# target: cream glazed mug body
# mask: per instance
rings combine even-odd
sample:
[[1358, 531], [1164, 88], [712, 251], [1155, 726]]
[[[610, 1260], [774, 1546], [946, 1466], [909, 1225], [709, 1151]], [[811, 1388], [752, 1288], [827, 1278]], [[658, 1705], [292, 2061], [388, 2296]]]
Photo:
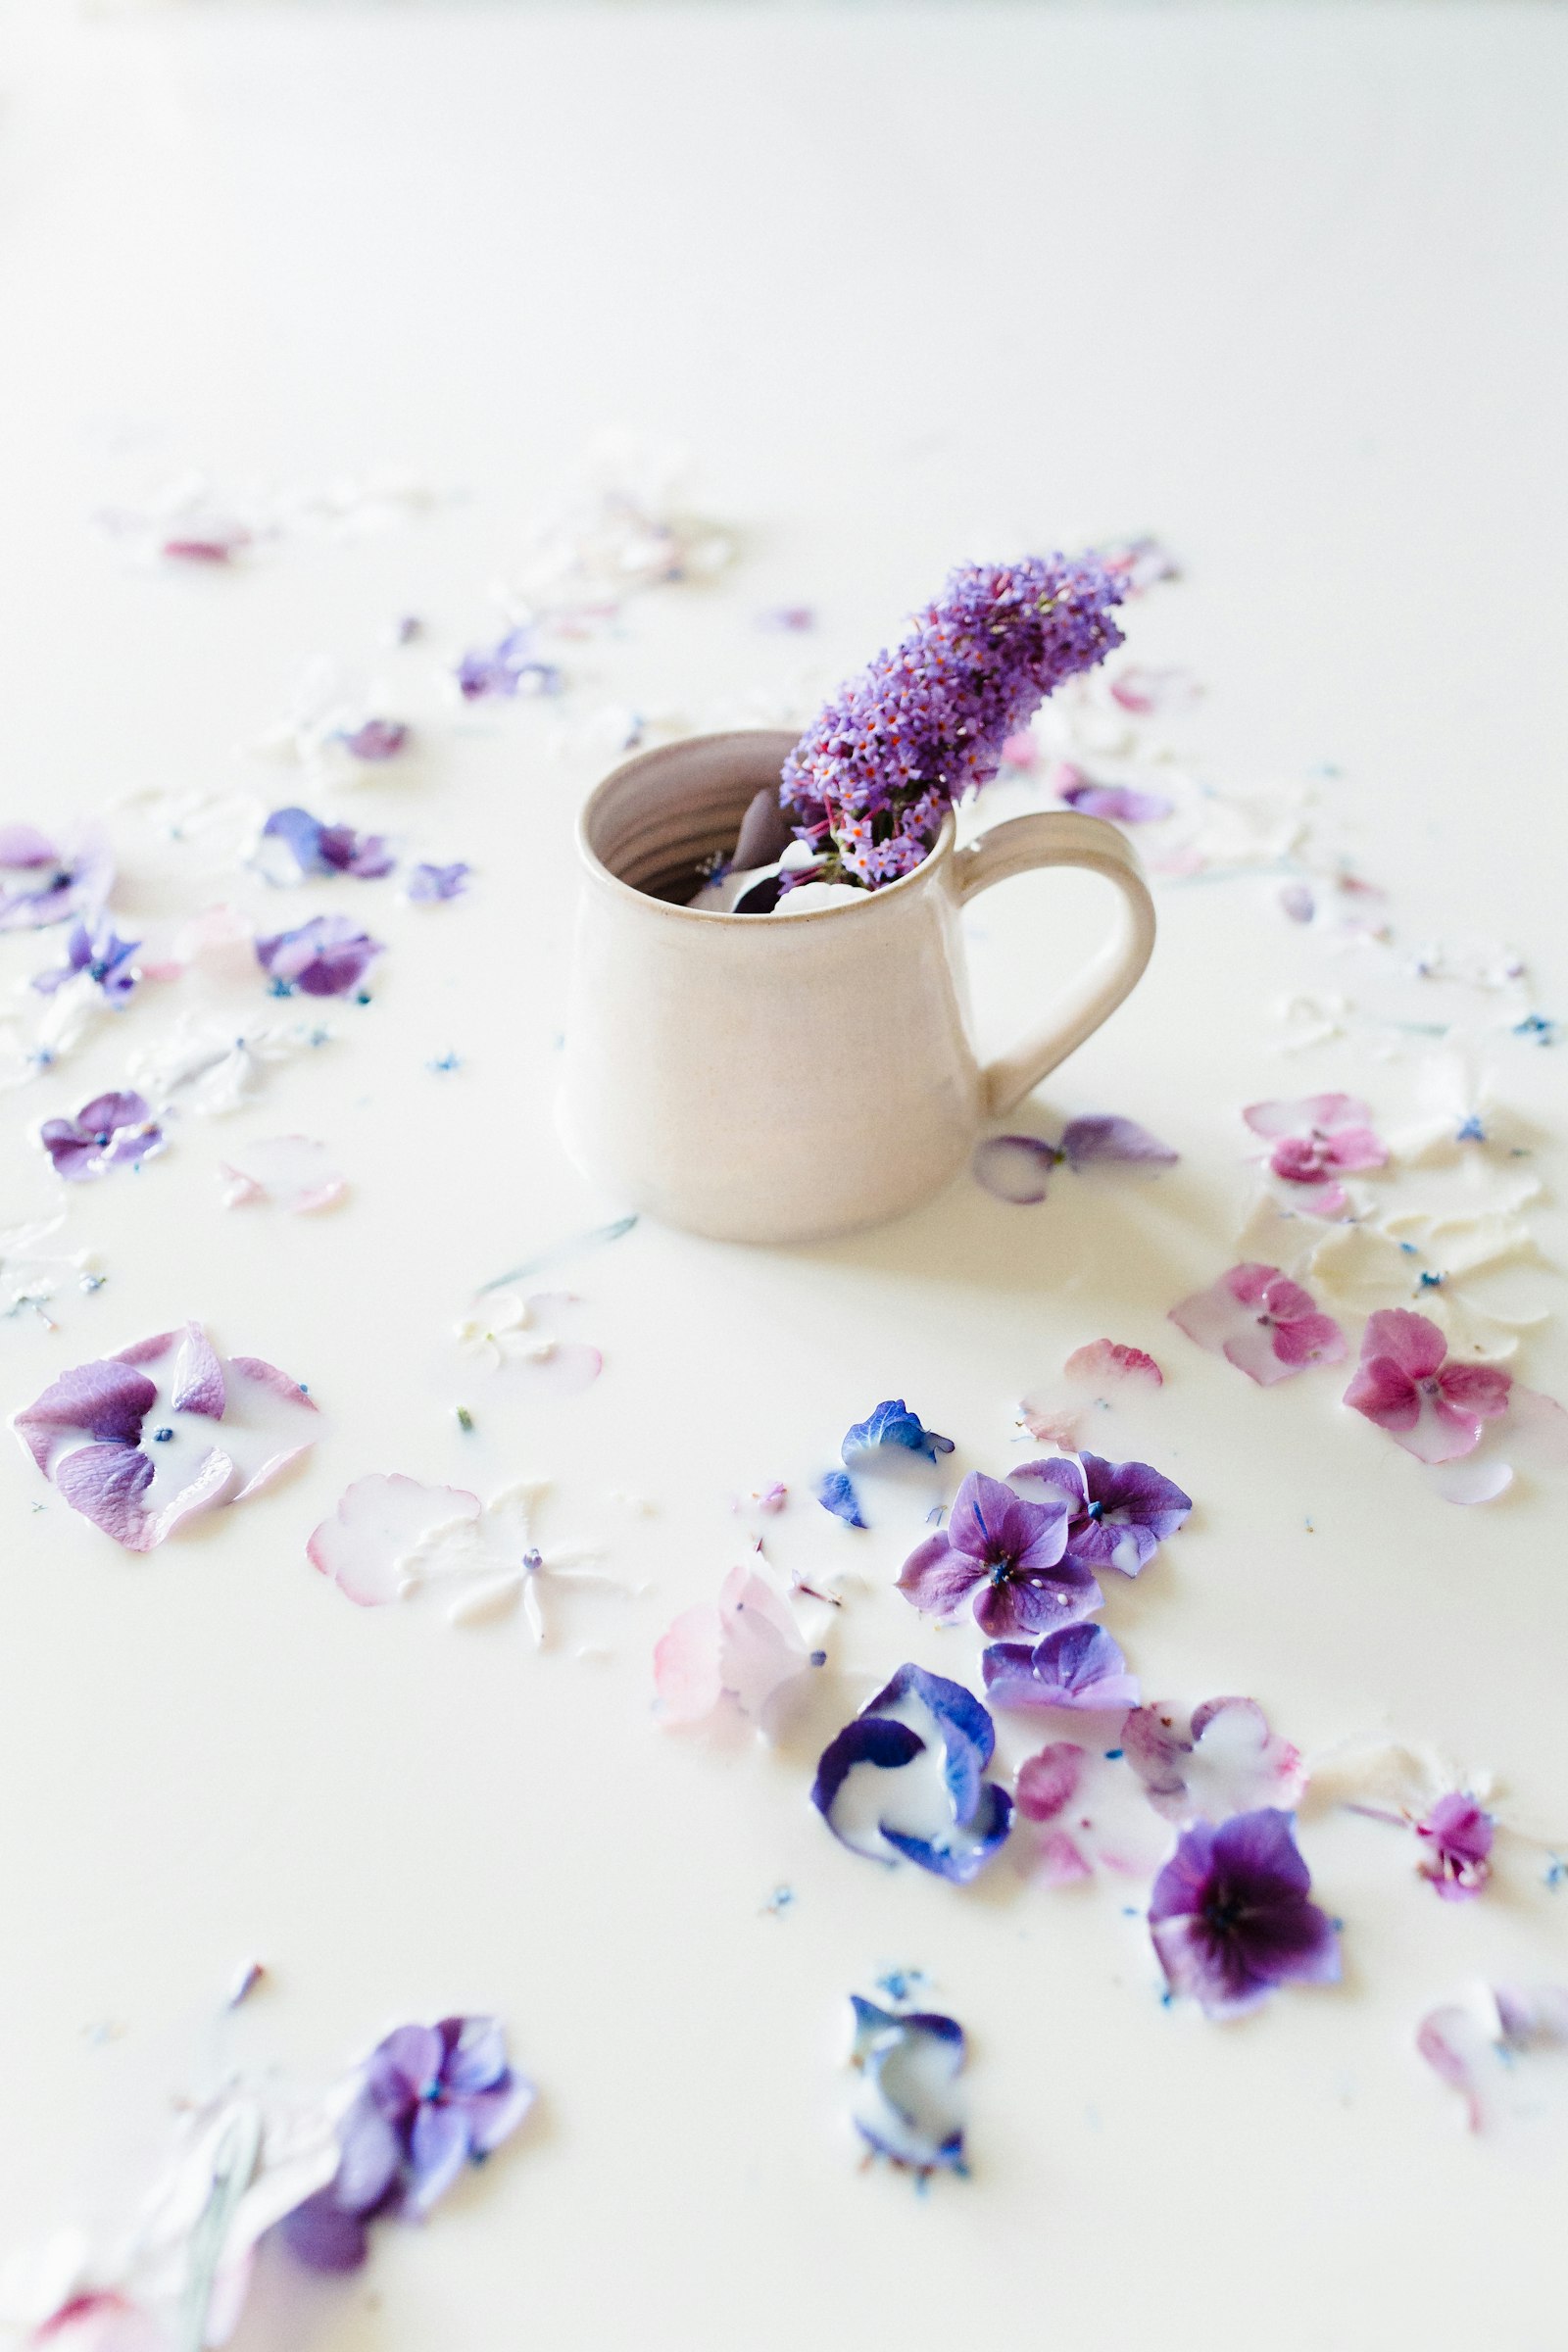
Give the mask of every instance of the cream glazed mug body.
[[[705, 1236], [762, 1244], [816, 1240], [902, 1214], [946, 1185], [967, 1157], [987, 1118], [1006, 1112], [1104, 1020], [1141, 977], [1154, 943], [1153, 908], [1133, 847], [1111, 824], [1068, 810], [1012, 817], [958, 850], [950, 813], [936, 847], [915, 871], [855, 903], [761, 915], [720, 913], [688, 906], [703, 859], [727, 853], [759, 789], [776, 781], [795, 737], [787, 731], [748, 730], [684, 740], [639, 756], [612, 771], [588, 798], [578, 825], [580, 887], [561, 1101], [562, 1129], [573, 1158], [634, 1208]], [[1084, 866], [1108, 878], [1119, 895], [1112, 937], [1017, 1049], [982, 1066], [971, 1042], [959, 912], [967, 899], [1013, 874], [1048, 865]]]

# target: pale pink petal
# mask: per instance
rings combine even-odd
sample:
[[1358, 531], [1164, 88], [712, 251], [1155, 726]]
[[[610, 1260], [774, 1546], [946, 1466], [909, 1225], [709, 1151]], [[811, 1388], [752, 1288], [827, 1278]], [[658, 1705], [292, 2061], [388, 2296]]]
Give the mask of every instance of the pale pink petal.
[[808, 1652], [786, 1601], [756, 1571], [744, 1567], [732, 1570], [721, 1589], [718, 1603], [721, 1628], [719, 1670], [723, 1687], [747, 1717], [763, 1723], [776, 1696], [808, 1667]]
[[1078, 1348], [1066, 1360], [1064, 1371], [1067, 1379], [1101, 1393], [1127, 1383], [1156, 1389], [1162, 1385], [1162, 1372], [1153, 1357], [1138, 1348], [1102, 1338]]
[[347, 1196], [347, 1181], [334, 1167], [326, 1146], [314, 1138], [295, 1134], [256, 1141], [246, 1146], [231, 1162], [220, 1163], [220, 1173], [231, 1180], [232, 1188], [223, 1200], [226, 1207], [250, 1205], [265, 1200], [294, 1214], [310, 1214], [339, 1203]]
[[1092, 1875], [1092, 1867], [1070, 1835], [1060, 1830], [1050, 1832], [1041, 1842], [1038, 1874], [1043, 1884], [1054, 1887], [1083, 1882]]
[[1325, 1144], [1323, 1155], [1328, 1164], [1349, 1172], [1378, 1168], [1387, 1164], [1390, 1155], [1387, 1146], [1369, 1127], [1350, 1127], [1335, 1133]]
[[1342, 1362], [1348, 1351], [1348, 1344], [1341, 1326], [1331, 1317], [1316, 1310], [1276, 1324], [1273, 1337], [1276, 1355], [1285, 1371], [1296, 1371], [1316, 1363]]
[[1442, 1498], [1457, 1505], [1473, 1506], [1495, 1500], [1512, 1485], [1514, 1474], [1512, 1466], [1505, 1460], [1492, 1459], [1484, 1461], [1469, 1457], [1434, 1466], [1433, 1486]]
[[542, 1353], [522, 1359], [524, 1368], [542, 1384], [562, 1396], [580, 1394], [601, 1375], [604, 1359], [599, 1348], [578, 1342], [555, 1342]]
[[1017, 1810], [1026, 1819], [1039, 1822], [1054, 1819], [1078, 1792], [1088, 1752], [1077, 1742], [1059, 1741], [1051, 1743], [1019, 1766], [1015, 1783]]
[[678, 1616], [654, 1646], [654, 1671], [656, 1694], [662, 1722], [674, 1728], [707, 1721], [719, 1705], [723, 1692], [720, 1663], [722, 1629], [719, 1611], [710, 1603], [694, 1606]]
[[223, 1373], [217, 1354], [200, 1324], [194, 1322], [187, 1324], [170, 1381], [169, 1405], [175, 1411], [186, 1411], [221, 1420], [225, 1410], [226, 1391]]
[[407, 1580], [407, 1561], [436, 1529], [465, 1519], [477, 1520], [481, 1507], [476, 1495], [455, 1488], [422, 1484], [402, 1474], [371, 1473], [347, 1488], [332, 1518], [318, 1525], [310, 1539], [306, 1550], [313, 1565], [359, 1606], [381, 1606], [398, 1598]]
[[1342, 1093], [1327, 1093], [1299, 1099], [1274, 1101], [1249, 1105], [1241, 1114], [1250, 1130], [1263, 1137], [1309, 1136], [1315, 1131], [1329, 1136], [1349, 1128], [1369, 1132], [1372, 1113], [1366, 1102]]
[[1180, 712], [1192, 708], [1203, 690], [1191, 673], [1181, 668], [1135, 664], [1125, 667], [1109, 684], [1110, 697], [1133, 715], [1144, 716]]

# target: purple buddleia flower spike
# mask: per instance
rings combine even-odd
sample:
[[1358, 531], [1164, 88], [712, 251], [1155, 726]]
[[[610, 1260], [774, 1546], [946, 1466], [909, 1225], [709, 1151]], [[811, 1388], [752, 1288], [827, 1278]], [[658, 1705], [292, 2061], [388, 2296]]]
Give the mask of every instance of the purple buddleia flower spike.
[[785, 760], [780, 802], [798, 837], [821, 854], [821, 878], [879, 888], [913, 870], [935, 844], [948, 811], [960, 797], [997, 774], [1006, 741], [1024, 728], [1040, 701], [1065, 679], [1099, 662], [1122, 638], [1111, 614], [1125, 588], [1096, 558], [1055, 556], [1005, 565], [965, 564], [952, 573], [941, 598], [919, 615], [909, 636], [840, 690]]

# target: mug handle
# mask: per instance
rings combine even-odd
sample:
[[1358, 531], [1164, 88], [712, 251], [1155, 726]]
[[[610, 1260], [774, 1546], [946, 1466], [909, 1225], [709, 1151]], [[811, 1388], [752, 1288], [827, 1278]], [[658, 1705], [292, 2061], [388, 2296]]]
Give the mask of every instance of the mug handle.
[[985, 1110], [994, 1117], [1010, 1111], [1039, 1082], [1081, 1045], [1126, 998], [1149, 963], [1155, 937], [1155, 912], [1137, 854], [1124, 834], [1108, 821], [1076, 811], [1034, 812], [1003, 821], [955, 855], [954, 866], [961, 905], [995, 885], [1026, 871], [1053, 866], [1075, 866], [1101, 874], [1117, 886], [1121, 901], [1116, 927], [1110, 939], [1053, 1005], [1043, 1021], [1015, 1049], [986, 1064], [981, 1073]]

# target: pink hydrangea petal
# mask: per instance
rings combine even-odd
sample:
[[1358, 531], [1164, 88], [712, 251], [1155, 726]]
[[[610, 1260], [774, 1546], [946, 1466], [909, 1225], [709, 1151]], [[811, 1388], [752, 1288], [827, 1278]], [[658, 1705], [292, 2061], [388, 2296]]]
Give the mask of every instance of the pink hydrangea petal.
[[1327, 1093], [1305, 1098], [1258, 1102], [1245, 1108], [1242, 1115], [1251, 1132], [1264, 1137], [1304, 1137], [1315, 1131], [1328, 1136], [1347, 1128], [1370, 1129], [1371, 1109], [1364, 1102], [1342, 1093]]
[[1419, 1397], [1417, 1417], [1408, 1426], [1397, 1428], [1384, 1422], [1395, 1442], [1417, 1459], [1430, 1465], [1446, 1464], [1471, 1454], [1481, 1442], [1482, 1420], [1446, 1404], [1441, 1397], [1424, 1394]]
[[654, 1683], [661, 1721], [669, 1727], [684, 1727], [709, 1720], [718, 1706], [724, 1691], [719, 1660], [723, 1626], [717, 1608], [707, 1602], [682, 1611], [654, 1645]]
[[1348, 1352], [1348, 1344], [1341, 1326], [1327, 1314], [1315, 1310], [1276, 1323], [1273, 1335], [1274, 1351], [1282, 1366], [1291, 1371], [1303, 1369], [1312, 1364], [1341, 1362]]
[[465, 1490], [424, 1484], [401, 1474], [372, 1473], [353, 1483], [340, 1497], [335, 1514], [316, 1528], [305, 1548], [313, 1565], [359, 1607], [381, 1606], [399, 1598], [403, 1581], [402, 1563], [423, 1539], [445, 1524], [480, 1516], [479, 1497]]
[[1051, 1743], [1019, 1765], [1015, 1787], [1017, 1810], [1024, 1818], [1038, 1823], [1054, 1819], [1071, 1800], [1079, 1788], [1088, 1751], [1075, 1741], [1058, 1741]]
[[1092, 1876], [1092, 1868], [1072, 1837], [1062, 1830], [1050, 1832], [1041, 1842], [1039, 1876], [1043, 1884], [1053, 1887], [1081, 1883]]
[[1496, 1366], [1459, 1362], [1446, 1364], [1439, 1378], [1440, 1411], [1450, 1410], [1471, 1417], [1487, 1419], [1500, 1416], [1508, 1410], [1512, 1382], [1510, 1373]]
[[1381, 1167], [1386, 1164], [1390, 1156], [1388, 1148], [1369, 1127], [1352, 1127], [1338, 1132], [1329, 1139], [1324, 1148], [1323, 1156], [1330, 1165], [1351, 1172]]
[[1446, 1338], [1434, 1321], [1407, 1309], [1381, 1309], [1370, 1315], [1362, 1340], [1361, 1355], [1364, 1363], [1376, 1358], [1387, 1358], [1414, 1382], [1436, 1375], [1443, 1365], [1447, 1351]]
[[1276, 1385], [1305, 1368], [1308, 1357], [1298, 1364], [1291, 1361], [1278, 1349], [1279, 1330], [1266, 1327], [1252, 1319], [1226, 1342], [1220, 1351], [1228, 1361], [1258, 1385], [1265, 1387]]
[[808, 1668], [808, 1650], [788, 1605], [766, 1581], [754, 1570], [739, 1568], [731, 1572], [719, 1593], [719, 1615], [721, 1623], [720, 1673], [724, 1689], [734, 1697], [743, 1714], [757, 1721], [764, 1721], [775, 1698]]
[[1135, 1347], [1102, 1338], [1078, 1348], [1067, 1359], [1063, 1369], [1068, 1380], [1101, 1392], [1127, 1383], [1158, 1389], [1164, 1378], [1155, 1358]]
[[1376, 1356], [1362, 1360], [1344, 1395], [1345, 1403], [1392, 1433], [1413, 1429], [1422, 1408], [1419, 1392], [1413, 1380], [1389, 1356]]

